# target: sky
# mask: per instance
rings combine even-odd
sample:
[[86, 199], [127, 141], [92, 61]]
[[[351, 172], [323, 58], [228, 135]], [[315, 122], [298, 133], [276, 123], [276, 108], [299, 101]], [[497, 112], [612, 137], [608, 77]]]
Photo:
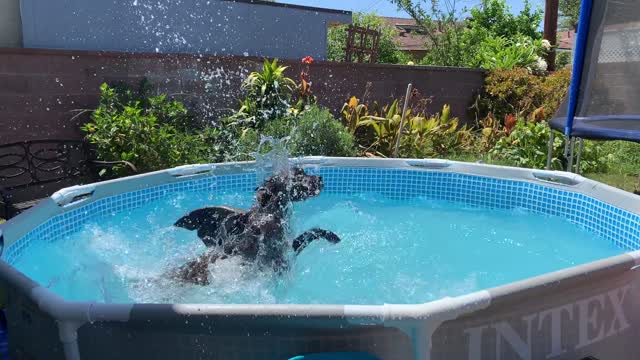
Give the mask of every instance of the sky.
[[[382, 16], [399, 17], [409, 17], [406, 13], [398, 11], [396, 6], [391, 3], [387, 0], [278, 0], [278, 2], [295, 4], [309, 6], [346, 10], [364, 12], [369, 12], [373, 11]], [[472, 7], [481, 1], [476, 0], [457, 0], [456, 8], [462, 9], [464, 7]], [[507, 0], [508, 5], [512, 8], [512, 11], [517, 12], [521, 10], [523, 6], [523, 0]], [[545, 1], [541, 0], [532, 0], [533, 4], [543, 7]], [[426, 0], [427, 4], [430, 1]]]

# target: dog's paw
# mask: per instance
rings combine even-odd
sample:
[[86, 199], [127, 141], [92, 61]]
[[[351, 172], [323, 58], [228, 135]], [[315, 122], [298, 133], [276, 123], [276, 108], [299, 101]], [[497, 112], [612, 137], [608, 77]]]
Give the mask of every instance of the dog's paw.
[[326, 230], [317, 228], [316, 228], [312, 230], [318, 237], [323, 238], [329, 242], [333, 244], [340, 243], [341, 239], [338, 235], [331, 231]]
[[330, 243], [335, 244], [339, 243], [341, 240], [341, 238], [336, 234], [332, 232], [328, 232], [327, 236], [324, 237], [330, 242]]

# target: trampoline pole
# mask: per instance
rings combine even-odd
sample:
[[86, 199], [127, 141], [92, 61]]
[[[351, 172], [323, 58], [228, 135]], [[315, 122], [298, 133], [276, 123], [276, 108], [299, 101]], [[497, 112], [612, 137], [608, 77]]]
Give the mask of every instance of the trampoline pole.
[[582, 151], [583, 151], [584, 141], [582, 138], [579, 138], [578, 141], [578, 147], [576, 163], [576, 174], [580, 174], [580, 167]]
[[573, 161], [575, 146], [575, 139], [576, 138], [572, 137], [570, 139], [570, 148], [568, 164], [567, 169], [568, 172], [573, 172]]
[[566, 160], [567, 159], [569, 158], [569, 137], [565, 135], [564, 140], [564, 151], [562, 154]]
[[551, 168], [551, 163], [553, 150], [554, 138], [554, 134], [555, 136], [553, 129], [550, 129], [550, 134], [549, 138], [548, 149], [546, 165], [546, 170], [550, 170]]

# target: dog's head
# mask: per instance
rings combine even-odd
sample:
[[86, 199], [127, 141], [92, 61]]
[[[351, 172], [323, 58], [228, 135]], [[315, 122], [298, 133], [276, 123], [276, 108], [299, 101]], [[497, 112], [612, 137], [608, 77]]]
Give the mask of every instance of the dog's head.
[[302, 201], [319, 195], [323, 188], [323, 180], [321, 176], [306, 174], [302, 168], [294, 167], [287, 173], [274, 175], [263, 183], [263, 185], [256, 189], [256, 199], [260, 207], [284, 207], [290, 202]]

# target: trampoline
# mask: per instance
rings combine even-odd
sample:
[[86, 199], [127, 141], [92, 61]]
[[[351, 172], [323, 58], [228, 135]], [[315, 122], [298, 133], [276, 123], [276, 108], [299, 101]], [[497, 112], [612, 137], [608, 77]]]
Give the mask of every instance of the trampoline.
[[[604, 1], [582, 0], [579, 24], [574, 51], [573, 70], [569, 94], [550, 123], [551, 128], [563, 134], [570, 141], [565, 141], [564, 158], [568, 159], [567, 170], [573, 171], [574, 147], [578, 144], [576, 171], [579, 171], [579, 162], [583, 139], [600, 140], [620, 140], [640, 142], [640, 0], [610, 0]], [[552, 147], [555, 132], [551, 131], [547, 164], [547, 168], [551, 165]]]

